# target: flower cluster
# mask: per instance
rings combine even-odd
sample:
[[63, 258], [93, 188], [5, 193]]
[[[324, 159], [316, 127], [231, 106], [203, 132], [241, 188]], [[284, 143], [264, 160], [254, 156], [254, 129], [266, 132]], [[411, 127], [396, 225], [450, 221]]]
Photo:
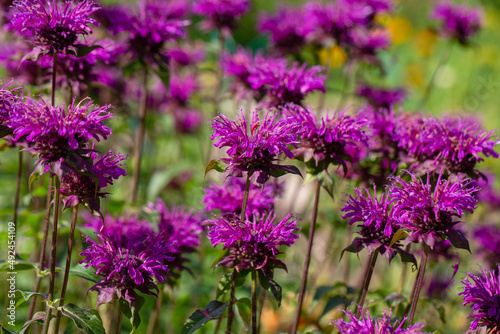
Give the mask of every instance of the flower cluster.
[[210, 138], [213, 140], [217, 140], [214, 145], [219, 148], [224, 147], [229, 147], [227, 153], [231, 158], [222, 160], [228, 163], [226, 170], [231, 176], [241, 176], [243, 172], [247, 172], [252, 181], [263, 184], [273, 175], [279, 176], [285, 173], [290, 173], [301, 174], [295, 166], [286, 166], [274, 164], [278, 159], [278, 155], [284, 153], [289, 159], [294, 157], [288, 146], [298, 144], [296, 134], [299, 129], [299, 124], [290, 119], [285, 117], [278, 120], [276, 116], [271, 116], [269, 111], [264, 118], [260, 119], [256, 111], [252, 113], [252, 120], [250, 124], [250, 132], [249, 134], [247, 122], [243, 114], [234, 121], [230, 121], [226, 116], [222, 115], [218, 116], [210, 123], [214, 131]]
[[88, 246], [79, 254], [85, 258], [79, 263], [85, 263], [85, 268], [96, 267], [96, 274], [104, 277], [88, 291], [98, 291], [98, 298], [96, 308], [103, 303], [108, 303], [117, 298], [121, 298], [128, 302], [131, 307], [136, 301], [136, 290], [145, 294], [156, 295], [153, 290], [159, 291], [154, 281], [164, 282], [169, 270], [165, 263], [174, 259], [169, 254], [171, 246], [165, 243], [160, 236], [147, 238], [140, 240], [132, 240], [125, 248], [114, 238], [98, 234], [99, 242], [94, 241], [89, 236], [83, 237]]
[[408, 230], [409, 234], [404, 243], [417, 242], [423, 242], [432, 247], [446, 236], [453, 246], [469, 250], [469, 243], [460, 230], [455, 227], [460, 222], [453, 217], [461, 218], [465, 211], [472, 213], [476, 207], [477, 200], [474, 195], [478, 190], [473, 184], [472, 180], [463, 176], [451, 176], [445, 180], [442, 170], [435, 182], [435, 186], [432, 185], [432, 175], [428, 172], [426, 184], [420, 177], [408, 172], [411, 179], [408, 183], [399, 176], [389, 178], [394, 182], [390, 187], [390, 195], [394, 208], [394, 214], [400, 217], [400, 226]]
[[470, 327], [471, 330], [475, 330], [479, 327], [485, 326], [489, 330], [494, 330], [490, 333], [494, 333], [499, 330], [500, 316], [500, 264], [495, 270], [490, 271], [483, 269], [483, 275], [477, 275], [469, 272], [466, 277], [461, 282], [463, 285], [464, 290], [457, 295], [463, 295], [464, 305], [472, 304], [473, 313], [470, 316], [473, 320]]
[[361, 96], [367, 99], [371, 105], [375, 108], [383, 108], [387, 110], [391, 109], [393, 105], [402, 103], [405, 99], [406, 95], [405, 91], [401, 89], [383, 89], [377, 88], [362, 84], [358, 86], [357, 91], [357, 95]]
[[290, 107], [288, 111], [292, 113], [297, 122], [300, 126], [301, 143], [299, 148], [294, 150], [294, 154], [303, 158], [306, 163], [314, 159], [314, 167], [323, 170], [327, 168], [331, 164], [342, 166], [347, 173], [346, 161], [351, 159], [351, 151], [356, 150], [358, 142], [366, 142], [368, 138], [362, 128], [366, 123], [364, 119], [345, 115], [345, 112], [336, 112], [333, 117], [327, 115], [318, 120], [315, 115], [311, 110], [298, 110]]
[[202, 22], [202, 28], [207, 31], [215, 29], [221, 30], [221, 33], [227, 34], [235, 28], [236, 22], [239, 18], [249, 10], [250, 6], [250, 1], [246, 0], [197, 0], [193, 8], [194, 12], [205, 17], [206, 21]]
[[375, 186], [372, 197], [368, 189], [361, 190], [357, 188], [354, 189], [356, 196], [350, 195], [342, 211], [347, 213], [343, 217], [343, 219], [350, 218], [349, 225], [359, 222], [360, 231], [358, 232], [361, 236], [354, 239], [353, 243], [345, 249], [349, 251], [359, 252], [363, 248], [367, 248], [370, 254], [375, 251], [379, 251], [379, 253], [391, 261], [394, 256], [399, 253], [403, 261], [408, 261], [417, 263], [413, 255], [404, 251], [399, 243], [390, 244], [398, 228], [398, 217], [394, 214], [389, 197], [389, 193], [382, 193], [378, 200]]
[[[231, 177], [226, 179], [223, 185], [219, 185], [215, 182], [205, 188], [205, 195], [202, 202], [204, 203], [207, 211], [218, 209], [223, 216], [235, 214], [240, 215], [241, 213], [246, 183], [243, 178]], [[254, 216], [261, 216], [273, 209], [276, 196], [281, 194], [282, 189], [280, 184], [267, 184], [261, 188], [251, 184], [249, 190], [247, 208], [246, 214], [251, 218]]]
[[469, 44], [470, 38], [478, 32], [482, 25], [483, 17], [484, 16], [483, 11], [479, 8], [469, 8], [465, 5], [458, 5], [446, 0], [444, 1], [440, 1], [436, 3], [431, 18], [437, 20], [442, 21], [442, 24], [440, 32], [445, 36], [449, 38], [453, 38], [463, 45]]
[[401, 322], [397, 321], [391, 324], [391, 316], [392, 310], [385, 310], [383, 317], [372, 319], [368, 309], [365, 313], [361, 313], [361, 317], [359, 320], [354, 314], [349, 311], [344, 311], [349, 321], [339, 320], [334, 320], [329, 324], [334, 326], [343, 334], [373, 334], [377, 333], [392, 334], [426, 334], [423, 330], [424, 324], [418, 323], [407, 326], [403, 326], [406, 321], [406, 316]]
[[210, 225], [208, 232], [208, 236], [211, 242], [214, 247], [219, 244], [224, 244], [223, 249], [229, 249], [229, 254], [220, 261], [217, 265], [236, 269], [238, 271], [246, 269], [255, 270], [260, 270], [268, 277], [272, 277], [273, 269], [278, 268], [282, 268], [286, 270], [286, 265], [276, 257], [280, 252], [277, 247], [281, 245], [291, 246], [299, 236], [295, 232], [299, 230], [296, 227], [297, 222], [290, 213], [277, 224], [274, 223], [276, 216], [272, 211], [269, 215], [258, 218], [254, 217], [253, 221], [247, 220], [242, 221], [235, 216], [229, 217], [216, 217], [209, 221]]
[[14, 0], [14, 10], [10, 24], [11, 28], [15, 30], [29, 39], [39, 48], [40, 52], [47, 53], [66, 53], [70, 52], [77, 53], [76, 45], [78, 36], [92, 34], [90, 24], [97, 25], [97, 22], [89, 16], [100, 8], [100, 7], [90, 0], [84, 0], [76, 3], [75, 5], [73, 0], [67, 1], [63, 4], [58, 4], [56, 0]]

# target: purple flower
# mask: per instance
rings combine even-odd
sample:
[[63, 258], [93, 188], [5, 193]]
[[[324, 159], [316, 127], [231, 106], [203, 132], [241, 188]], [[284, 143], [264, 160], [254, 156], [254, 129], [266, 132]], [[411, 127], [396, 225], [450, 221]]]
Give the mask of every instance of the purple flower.
[[200, 246], [200, 238], [204, 229], [202, 225], [203, 219], [202, 214], [191, 209], [187, 210], [183, 207], [179, 207], [173, 206], [169, 209], [161, 199], [157, 199], [156, 204], [150, 203], [148, 209], [159, 212], [158, 230], [165, 243], [172, 245], [174, 251], [168, 254], [173, 257], [168, 266], [172, 269], [169, 273], [167, 278], [170, 283], [179, 278], [181, 270], [186, 269], [185, 262], [189, 261], [185, 256], [185, 254], [196, 252], [196, 247]]
[[193, 109], [184, 108], [180, 106], [177, 106], [173, 114], [174, 118], [175, 129], [180, 133], [187, 134], [191, 134], [196, 132], [201, 126], [204, 122], [204, 116], [200, 111]]
[[473, 230], [472, 237], [478, 242], [476, 243], [480, 246], [475, 249], [478, 257], [484, 259], [491, 269], [495, 269], [497, 264], [500, 263], [500, 226], [492, 224], [487, 225], [475, 226]]
[[152, 223], [140, 218], [137, 214], [129, 214], [117, 216], [106, 215], [102, 219], [91, 214], [87, 213], [84, 217], [85, 224], [82, 227], [93, 229], [96, 233], [100, 233], [110, 239], [118, 245], [125, 249], [129, 245], [155, 234]]
[[220, 115], [213, 119], [211, 125], [214, 131], [210, 138], [216, 140], [214, 146], [220, 148], [228, 146], [227, 153], [231, 158], [221, 160], [228, 163], [226, 170], [232, 176], [241, 176], [243, 172], [247, 172], [253, 182], [263, 184], [272, 176], [280, 176], [288, 173], [301, 174], [295, 166], [287, 166], [273, 164], [283, 152], [289, 159], [294, 157], [288, 146], [297, 144], [297, 133], [299, 129], [299, 124], [291, 119], [286, 117], [278, 119], [268, 112], [263, 119], [259, 118], [258, 113], [254, 110], [250, 127], [247, 127], [247, 122], [242, 112], [236, 121], [231, 121], [224, 115]]
[[174, 259], [169, 254], [171, 246], [163, 242], [161, 236], [147, 238], [140, 240], [132, 240], [125, 248], [114, 239], [97, 234], [101, 242], [95, 242], [88, 236], [84, 236], [84, 241], [89, 246], [79, 254], [85, 258], [79, 263], [86, 263], [85, 268], [96, 267], [96, 274], [104, 277], [88, 291], [98, 291], [98, 298], [96, 308], [101, 304], [111, 302], [115, 297], [122, 298], [132, 306], [135, 302], [136, 290], [149, 295], [157, 295], [153, 290], [159, 291], [154, 281], [164, 282], [169, 270], [165, 263]]
[[393, 183], [390, 187], [390, 195], [395, 217], [399, 217], [400, 226], [408, 231], [409, 235], [405, 240], [405, 244], [412, 242], [424, 242], [432, 249], [437, 242], [446, 236], [453, 246], [469, 250], [469, 243], [461, 231], [455, 228], [459, 221], [453, 217], [461, 218], [465, 211], [472, 213], [477, 206], [477, 200], [474, 195], [479, 189], [475, 187], [472, 180], [461, 175], [457, 176], [451, 175], [448, 179], [444, 179], [442, 170], [433, 185], [433, 174], [428, 173], [426, 183], [419, 177], [409, 172], [407, 173], [411, 179], [408, 183], [399, 176], [389, 178]]
[[297, 52], [304, 46], [309, 35], [313, 32], [314, 28], [309, 17], [306, 16], [306, 12], [301, 8], [296, 8], [281, 6], [275, 14], [261, 14], [258, 20], [258, 28], [259, 32], [270, 32], [270, 38], [275, 48], [285, 53], [292, 53]]
[[87, 35], [92, 33], [90, 24], [97, 25], [96, 21], [89, 16], [101, 8], [91, 0], [87, 0], [79, 1], [75, 6], [73, 0], [67, 1], [63, 4], [58, 4], [56, 0], [14, 0], [14, 10], [11, 19], [10, 26], [33, 42], [43, 53], [49, 53], [54, 52], [58, 53], [77, 52], [75, 46], [79, 35]]
[[309, 167], [317, 169], [324, 170], [331, 164], [342, 166], [345, 173], [347, 169], [345, 161], [350, 160], [350, 151], [357, 148], [356, 142], [366, 142], [368, 138], [362, 128], [367, 122], [363, 119], [345, 115], [345, 111], [341, 112], [336, 112], [332, 118], [327, 115], [318, 120], [311, 110], [289, 108], [289, 110], [293, 115], [299, 125], [301, 140], [301, 144], [299, 148], [294, 150], [294, 154], [303, 158], [306, 163], [310, 161], [315, 164]]
[[193, 65], [198, 63], [202, 61], [205, 57], [205, 52], [203, 48], [197, 47], [191, 47], [184, 45], [185, 46], [173, 47], [169, 48], [165, 55], [170, 58], [170, 60], [174, 62], [179, 65], [184, 66]]
[[500, 320], [500, 265], [494, 270], [483, 270], [483, 275], [477, 275], [469, 272], [461, 282], [464, 286], [464, 290], [457, 295], [463, 295], [464, 305], [472, 304], [473, 313], [469, 317], [474, 319], [471, 324], [470, 329], [475, 330], [479, 327], [485, 326], [488, 330], [492, 330], [491, 333], [495, 333], [495, 329], [498, 331]]
[[359, 28], [350, 30], [350, 50], [352, 57], [359, 58], [371, 63], [376, 64], [379, 62], [376, 56], [376, 52], [380, 49], [387, 49], [390, 45], [390, 35], [386, 30], [378, 29], [370, 29]]
[[46, 173], [52, 167], [54, 172], [61, 178], [63, 173], [72, 170], [90, 172], [91, 164], [82, 157], [89, 153], [88, 142], [92, 138], [98, 141], [102, 138], [106, 139], [112, 131], [101, 123], [105, 120], [111, 118], [112, 114], [107, 111], [111, 106], [94, 107], [93, 102], [89, 97], [76, 104], [74, 99], [72, 104], [66, 109], [64, 105], [55, 107], [47, 104], [42, 100], [26, 99], [23, 104], [17, 104], [10, 116], [10, 126], [13, 130], [15, 141], [26, 140], [29, 146], [26, 150], [39, 156], [39, 163], [44, 164]]
[[9, 89], [8, 86], [12, 84], [10, 81], [9, 83], [0, 88], [0, 138], [12, 132], [12, 130], [8, 128], [9, 124], [10, 116], [16, 104], [22, 103], [22, 97], [18, 94], [22, 94], [22, 87], [18, 87]]
[[203, 30], [208, 31], [218, 29], [226, 34], [231, 32], [235, 27], [237, 20], [250, 9], [251, 4], [249, 0], [197, 0], [193, 8], [194, 13], [205, 17], [206, 20], [202, 22], [201, 26]]
[[495, 209], [500, 208], [500, 193], [494, 185], [496, 184], [496, 176], [489, 172], [481, 173], [481, 177], [479, 177], [477, 181], [477, 185], [480, 189], [476, 195], [478, 201], [487, 204], [490, 208]]
[[63, 199], [64, 206], [63, 210], [67, 208], [82, 204], [86, 205], [90, 210], [100, 212], [100, 198], [105, 198], [108, 193], [100, 190], [108, 185], [112, 185], [114, 179], [127, 175], [121, 162], [128, 157], [120, 154], [114, 154], [110, 151], [102, 156], [95, 152], [91, 152], [90, 156], [93, 162], [91, 170], [85, 173], [73, 171], [69, 173], [65, 173], [61, 179], [61, 194], [67, 197]]
[[471, 37], [477, 33], [482, 26], [484, 13], [480, 7], [473, 8], [469, 8], [465, 5], [461, 5], [455, 4], [449, 1], [440, 1], [435, 4], [434, 10], [431, 15], [431, 18], [437, 20], [442, 21], [441, 32], [445, 37], [457, 39], [462, 45], [467, 45], [469, 42]]
[[[219, 185], [215, 182], [205, 188], [205, 195], [202, 201], [205, 205], [205, 209], [209, 211], [217, 209], [224, 216], [235, 214], [240, 216], [243, 201], [246, 183], [244, 178], [230, 177], [225, 180], [224, 184]], [[275, 197], [281, 195], [282, 187], [278, 184], [269, 184], [260, 188], [251, 184], [249, 190], [248, 200], [246, 212], [250, 218], [263, 215], [274, 207]]]
[[398, 228], [397, 219], [393, 212], [389, 198], [389, 193], [382, 193], [379, 200], [376, 190], [376, 187], [373, 187], [373, 197], [365, 187], [364, 191], [357, 188], [353, 188], [357, 196], [350, 195], [341, 211], [347, 213], [341, 218], [345, 219], [350, 218], [349, 224], [351, 225], [357, 222], [361, 223], [359, 233], [362, 237], [357, 237], [345, 250], [357, 253], [365, 247], [367, 248], [370, 254], [374, 251], [378, 250], [380, 254], [387, 258], [390, 262], [395, 255], [399, 253], [403, 261], [416, 263], [414, 256], [401, 249], [397, 242], [391, 246], [390, 244]]
[[190, 75], [183, 77], [181, 77], [172, 73], [170, 77], [169, 94], [169, 98], [177, 105], [185, 106], [188, 100], [195, 91], [197, 90], [198, 86], [196, 80], [194, 76]]
[[406, 91], [399, 89], [384, 89], [372, 87], [368, 85], [360, 84], [357, 89], [357, 95], [364, 97], [368, 100], [373, 107], [377, 108], [383, 108], [389, 110], [393, 105], [402, 103], [406, 97]]
[[260, 270], [268, 277], [272, 277], [273, 268], [282, 268], [286, 270], [286, 265], [275, 257], [281, 253], [277, 247], [281, 245], [291, 246], [299, 236], [295, 232], [299, 230], [296, 227], [297, 222], [290, 213], [277, 224], [274, 223], [276, 216], [272, 211], [268, 216], [264, 216], [260, 218], [253, 217], [253, 221], [248, 220], [242, 221], [235, 216], [229, 217], [214, 217], [210, 222], [208, 237], [214, 247], [219, 244], [223, 244], [223, 249], [229, 249], [229, 254], [220, 261], [216, 266], [222, 266], [230, 268], [234, 268], [238, 271], [246, 269], [255, 270]]
[[412, 334], [427, 334], [423, 331], [424, 325], [420, 323], [403, 327], [403, 326], [407, 319], [405, 316], [401, 322], [397, 321], [391, 324], [391, 319], [392, 309], [387, 309], [382, 317], [372, 319], [369, 313], [369, 309], [367, 309], [366, 314], [361, 311], [361, 318], [359, 319], [352, 313], [348, 310], [345, 313], [349, 321], [339, 320], [334, 320], [329, 324], [334, 326], [343, 334]]
[[324, 83], [326, 79], [326, 75], [322, 74], [323, 69], [319, 66], [314, 66], [308, 69], [307, 64], [300, 65], [295, 61], [289, 69], [285, 62], [265, 62], [253, 68], [249, 77], [248, 81], [253, 89], [263, 89], [269, 101], [269, 106], [282, 106], [288, 103], [293, 103], [299, 105], [302, 103], [306, 95], [314, 91], [318, 91], [325, 92]]

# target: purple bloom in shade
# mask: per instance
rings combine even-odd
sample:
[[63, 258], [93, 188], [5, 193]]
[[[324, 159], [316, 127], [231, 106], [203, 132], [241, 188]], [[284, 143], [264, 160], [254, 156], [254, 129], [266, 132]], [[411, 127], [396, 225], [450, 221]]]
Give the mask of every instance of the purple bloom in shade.
[[477, 179], [477, 185], [480, 189], [476, 194], [478, 201], [487, 204], [491, 208], [500, 208], [500, 192], [494, 186], [496, 182], [496, 177], [493, 173], [488, 172], [484, 173], [479, 173], [483, 176]]
[[187, 134], [191, 134], [196, 132], [201, 126], [204, 122], [204, 118], [203, 114], [199, 111], [194, 109], [190, 109], [181, 107], [177, 107], [173, 113], [175, 128], [179, 133]]
[[219, 115], [212, 120], [211, 125], [214, 131], [211, 136], [211, 140], [216, 140], [214, 146], [220, 148], [228, 146], [227, 153], [231, 158], [221, 160], [229, 164], [225, 170], [231, 176], [240, 176], [246, 171], [253, 182], [263, 184], [272, 176], [280, 176], [286, 173], [291, 173], [300, 175], [300, 171], [294, 166], [289, 166], [273, 164], [282, 152], [289, 158], [293, 158], [293, 154], [289, 148], [289, 144], [294, 146], [298, 143], [296, 134], [301, 126], [290, 118], [284, 117], [279, 119], [268, 111], [263, 119], [259, 118], [256, 110], [252, 114], [252, 120], [249, 128], [242, 111], [236, 121], [231, 121], [224, 115]]
[[460, 222], [453, 217], [459, 218], [467, 211], [472, 214], [477, 205], [475, 194], [479, 189], [474, 186], [473, 180], [461, 175], [452, 175], [445, 179], [442, 170], [435, 181], [432, 174], [427, 172], [427, 183], [423, 182], [421, 178], [410, 172], [406, 172], [412, 179], [408, 182], [399, 176], [389, 178], [393, 183], [389, 186], [391, 201], [393, 205], [394, 215], [399, 218], [399, 225], [410, 233], [405, 240], [406, 245], [412, 242], [423, 242], [432, 248], [446, 236], [454, 247], [470, 250], [468, 241], [460, 230], [455, 227]]
[[463, 306], [471, 304], [473, 310], [470, 317], [474, 319], [471, 324], [470, 329], [475, 330], [479, 327], [485, 326], [489, 333], [497, 333], [499, 329], [500, 319], [500, 265], [493, 270], [488, 270], [482, 269], [483, 274], [477, 275], [469, 272], [461, 282], [463, 284], [464, 290], [458, 293], [459, 297], [461, 294], [464, 301]]
[[251, 4], [249, 0], [197, 0], [194, 5], [193, 9], [194, 13], [205, 17], [205, 20], [201, 24], [202, 29], [206, 31], [217, 29], [221, 30], [224, 34], [228, 34], [235, 28], [237, 20], [250, 9]]
[[[220, 185], [214, 182], [205, 189], [205, 195], [202, 201], [207, 211], [219, 210], [223, 216], [235, 214], [240, 216], [246, 183], [244, 178], [230, 177], [225, 180], [224, 184]], [[275, 197], [281, 195], [282, 189], [281, 185], [272, 183], [262, 187], [258, 187], [252, 184], [250, 185], [246, 212], [251, 220], [254, 216], [261, 216], [273, 209], [275, 201]]]
[[136, 290], [148, 295], [155, 295], [159, 290], [154, 281], [164, 282], [169, 270], [165, 264], [173, 259], [169, 254], [172, 246], [163, 241], [161, 235], [140, 240], [131, 240], [125, 248], [113, 238], [97, 234], [100, 241], [96, 242], [88, 236], [84, 236], [84, 241], [89, 246], [79, 254], [85, 258], [79, 263], [85, 263], [85, 268], [96, 267], [96, 274], [104, 277], [88, 291], [98, 291], [98, 298], [96, 308], [102, 304], [111, 302], [115, 297], [122, 298], [132, 306], [136, 300]]
[[378, 108], [390, 109], [393, 105], [402, 103], [406, 97], [406, 91], [402, 89], [384, 89], [372, 87], [364, 84], [360, 84], [357, 89], [357, 95], [361, 96], [366, 98], [373, 107]]
[[41, 99], [37, 100], [27, 98], [23, 104], [17, 104], [11, 113], [9, 126], [13, 129], [14, 141], [26, 140], [28, 146], [25, 150], [38, 155], [38, 162], [45, 166], [45, 173], [51, 168], [61, 178], [63, 172], [74, 170], [78, 172], [90, 172], [93, 166], [84, 157], [91, 151], [88, 147], [88, 141], [93, 138], [98, 141], [102, 138], [106, 139], [112, 131], [101, 123], [105, 120], [111, 118], [112, 114], [107, 111], [111, 106], [95, 107], [91, 99], [87, 98], [76, 104], [75, 99], [71, 105], [66, 109], [64, 105], [60, 106], [51, 106]]
[[37, 62], [31, 61], [25, 61], [21, 62], [22, 58], [31, 51], [32, 48], [23, 41], [9, 41], [9, 43], [4, 43], [0, 44], [0, 62], [5, 71], [5, 77], [11, 78], [17, 82], [33, 86], [37, 86], [41, 85], [42, 70]]
[[126, 171], [120, 163], [128, 157], [120, 154], [114, 154], [111, 150], [103, 156], [95, 152], [89, 153], [93, 163], [90, 171], [84, 173], [80, 172], [72, 171], [63, 175], [61, 181], [61, 194], [67, 197], [62, 200], [64, 204], [63, 210], [67, 208], [82, 204], [86, 205], [92, 212], [100, 212], [100, 198], [104, 198], [108, 193], [100, 190], [108, 185], [112, 185], [114, 179], [127, 175]]
[[366, 123], [365, 119], [345, 115], [345, 111], [341, 112], [335, 112], [333, 118], [327, 115], [318, 120], [313, 111], [305, 109], [289, 108], [288, 111], [291, 112], [299, 125], [301, 141], [300, 147], [294, 151], [294, 154], [302, 158], [304, 162], [312, 164], [311, 168], [325, 170], [331, 164], [335, 164], [344, 168], [344, 173], [347, 172], [347, 167], [345, 162], [351, 158], [350, 151], [357, 149], [356, 143], [361, 142], [367, 143], [368, 138], [362, 128]]
[[390, 35], [388, 31], [381, 29], [373, 29], [358, 28], [350, 30], [350, 52], [353, 57], [362, 59], [369, 63], [378, 64], [379, 62], [376, 56], [376, 52], [380, 49], [387, 49], [390, 45]]
[[93, 229], [96, 233], [100, 233], [110, 239], [123, 248], [125, 248], [130, 244], [144, 239], [151, 235], [155, 235], [154, 227], [151, 223], [143, 219], [140, 219], [137, 214], [128, 214], [117, 216], [105, 215], [103, 218], [95, 216], [87, 212], [83, 216], [85, 223], [82, 227]]
[[88, 35], [92, 33], [90, 24], [97, 25], [97, 21], [90, 17], [90, 15], [101, 8], [91, 0], [77, 1], [76, 6], [73, 0], [67, 1], [63, 4], [58, 4], [56, 0], [15, 0], [10, 22], [10, 27], [33, 42], [39, 50], [36, 52], [50, 53], [54, 52], [61, 53], [76, 52], [77, 40], [79, 35]]
[[21, 103], [20, 107], [22, 107], [22, 101], [20, 94], [22, 94], [22, 88], [20, 87], [10, 89], [7, 87], [13, 83], [9, 81], [9, 83], [0, 88], [0, 138], [8, 134], [12, 133], [12, 129], [9, 129], [9, 124], [10, 116], [16, 104]]
[[313, 32], [315, 27], [311, 24], [312, 22], [307, 16], [305, 11], [301, 8], [296, 8], [281, 6], [275, 14], [270, 14], [264, 13], [259, 16], [258, 23], [258, 28], [259, 32], [269, 32], [271, 41], [276, 49], [284, 53], [294, 53], [299, 51], [304, 46], [309, 35]]
[[172, 73], [170, 77], [169, 88], [169, 98], [177, 105], [185, 106], [188, 100], [198, 87], [195, 77], [192, 75], [188, 75], [184, 77], [181, 77]]
[[491, 224], [486, 225], [474, 226], [472, 236], [476, 241], [479, 246], [475, 250], [478, 257], [483, 259], [487, 263], [490, 268], [495, 269], [497, 264], [500, 263], [500, 227], [497, 225]]
[[205, 57], [205, 51], [200, 46], [191, 47], [187, 45], [182, 46], [174, 47], [169, 48], [165, 53], [167, 57], [176, 64], [183, 66], [193, 65], [198, 63], [202, 61]]
[[461, 5], [455, 4], [449, 1], [440, 1], [435, 4], [434, 10], [431, 15], [431, 18], [442, 22], [441, 31], [439, 32], [446, 37], [456, 39], [463, 45], [467, 45], [469, 42], [471, 37], [477, 33], [482, 26], [484, 13], [480, 7], [469, 8], [465, 5]]
[[380, 254], [387, 258], [390, 262], [395, 255], [399, 253], [403, 261], [408, 262], [416, 263], [415, 257], [402, 249], [400, 244], [396, 243], [391, 246], [390, 244], [398, 228], [397, 219], [393, 212], [389, 198], [389, 193], [381, 193], [379, 199], [376, 191], [376, 187], [373, 187], [373, 197], [367, 189], [361, 190], [357, 188], [353, 188], [357, 196], [350, 195], [346, 202], [345, 207], [341, 209], [345, 214], [342, 219], [350, 218], [349, 224], [351, 225], [357, 222], [362, 223], [357, 227], [361, 227], [359, 233], [362, 237], [356, 237], [350, 246], [344, 250], [359, 253], [365, 246], [370, 254], [374, 251], [378, 250]]
[[172, 245], [174, 251], [168, 254], [174, 258], [170, 261], [169, 266], [172, 270], [168, 273], [168, 281], [172, 283], [174, 280], [179, 278], [181, 270], [186, 269], [185, 262], [188, 261], [184, 254], [193, 253], [200, 244], [200, 238], [204, 229], [202, 225], [204, 220], [202, 214], [191, 209], [186, 210], [184, 207], [179, 207], [173, 206], [169, 209], [161, 199], [157, 199], [156, 204], [150, 203], [148, 209], [159, 212], [158, 230], [165, 243]]
[[273, 269], [278, 268], [286, 269], [286, 265], [275, 257], [281, 253], [277, 247], [281, 245], [291, 246], [299, 236], [296, 232], [299, 230], [296, 226], [297, 222], [290, 213], [277, 224], [274, 223], [276, 216], [272, 211], [269, 215], [258, 218], [254, 216], [252, 221], [248, 220], [242, 221], [236, 216], [215, 217], [209, 221], [208, 237], [214, 247], [219, 244], [223, 244], [223, 249], [229, 249], [229, 254], [220, 261], [216, 266], [222, 266], [234, 269], [238, 271], [247, 269], [254, 270], [261, 270], [266, 277], [273, 278]]
[[341, 334], [427, 334], [423, 330], [424, 324], [420, 323], [416, 323], [412, 325], [403, 326], [407, 319], [405, 316], [401, 322], [397, 321], [391, 324], [391, 319], [392, 309], [385, 310], [383, 317], [373, 318], [370, 315], [368, 308], [365, 313], [361, 312], [361, 317], [359, 320], [350, 310], [344, 311], [349, 321], [341, 320], [335, 320], [330, 323], [330, 325], [335, 326]]
[[248, 81], [253, 89], [263, 89], [267, 97], [269, 106], [283, 106], [288, 103], [294, 103], [300, 106], [306, 95], [314, 91], [318, 91], [325, 92], [324, 83], [326, 79], [326, 75], [322, 74], [323, 70], [321, 66], [315, 66], [308, 68], [306, 63], [299, 66], [299, 62], [294, 62], [291, 67], [287, 66], [286, 62], [266, 62], [252, 68]]

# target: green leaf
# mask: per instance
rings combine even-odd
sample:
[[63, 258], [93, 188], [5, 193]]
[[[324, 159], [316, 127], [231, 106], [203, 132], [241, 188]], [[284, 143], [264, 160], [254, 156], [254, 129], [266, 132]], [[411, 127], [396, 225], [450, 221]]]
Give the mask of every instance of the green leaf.
[[206, 177], [206, 174], [211, 170], [215, 170], [222, 173], [224, 171], [225, 167], [226, 164], [223, 162], [219, 160], [213, 159], [207, 165], [205, 169], [204, 177]]
[[251, 318], [251, 302], [249, 298], [241, 298], [237, 300], [235, 304], [238, 310], [238, 314], [239, 314], [244, 323], [247, 328], [250, 326]]
[[30, 174], [29, 178], [29, 182], [28, 185], [30, 194], [32, 191], [32, 183], [40, 178], [40, 177], [43, 173], [43, 170], [40, 165]]
[[325, 189], [332, 199], [334, 198], [334, 187], [335, 183], [334, 179], [330, 173], [329, 174], [327, 170], [325, 170], [321, 173], [317, 175], [317, 179], [323, 189]]
[[42, 311], [35, 313], [32, 318], [33, 319], [28, 320], [22, 327], [19, 333], [19, 334], [23, 334], [26, 333], [29, 326], [34, 323], [42, 324], [46, 316], [46, 313]]
[[421, 298], [420, 297], [419, 302], [422, 302], [430, 304], [435, 310], [437, 312], [440, 319], [443, 323], [446, 323], [446, 318], [445, 309], [441, 302], [439, 300], [428, 298]]
[[213, 262], [210, 267], [212, 268], [216, 266], [220, 261], [223, 258], [229, 253], [229, 249], [222, 249], [217, 255], [217, 256]]
[[99, 276], [95, 274], [95, 270], [91, 267], [87, 268], [82, 264], [78, 264], [71, 268], [70, 269], [69, 273], [76, 276], [83, 278], [92, 282], [97, 283], [101, 280]]
[[391, 247], [397, 242], [406, 238], [409, 234], [408, 232], [402, 229], [399, 229], [394, 235], [390, 243], [389, 247]]
[[[231, 289], [232, 281], [232, 277], [233, 273], [228, 273], [224, 275], [223, 275], [219, 281], [218, 289], [217, 291], [216, 298], [217, 300], [222, 296], [228, 291]], [[235, 271], [236, 279], [235, 286], [238, 287], [243, 285], [249, 272], [249, 270], [241, 270], [239, 273]]]
[[28, 291], [17, 290], [15, 291], [19, 291], [23, 297], [25, 301], [27, 301], [36, 295], [41, 297], [45, 300], [49, 299], [48, 298], [48, 294], [47, 293], [43, 293]]
[[103, 47], [99, 45], [91, 45], [93, 46], [85, 45], [80, 45], [76, 46], [76, 48], [77, 51], [76, 54], [74, 54], [78, 59], [87, 55], [91, 52], [96, 49], [103, 49]]
[[133, 329], [132, 333], [140, 326], [141, 320], [139, 312], [143, 305], [144, 305], [145, 301], [144, 297], [143, 297], [136, 293], [134, 302], [130, 307], [128, 302], [122, 298], [119, 299], [120, 304], [123, 314], [129, 319]]
[[339, 306], [340, 305], [349, 305], [351, 301], [344, 296], [340, 295], [337, 295], [330, 297], [327, 302], [321, 316], [323, 316], [333, 309]]
[[281, 304], [282, 294], [282, 289], [280, 285], [275, 282], [272, 278], [268, 277], [262, 273], [263, 272], [259, 270], [259, 281], [261, 286], [272, 293], [278, 305], [279, 308]]
[[196, 310], [188, 319], [185, 323], [182, 329], [181, 334], [189, 334], [193, 333], [197, 330], [202, 326], [210, 321], [220, 318], [225, 310], [227, 306], [227, 302], [223, 303], [219, 301], [210, 301], [206, 307], [202, 310]]
[[2, 325], [0, 325], [0, 334], [18, 334], [18, 331], [17, 330], [5, 327]]
[[103, 325], [102, 321], [99, 314], [96, 310], [86, 310], [81, 308], [74, 304], [69, 303], [62, 306], [61, 313], [65, 316], [71, 318], [74, 322], [77, 328], [87, 334], [106, 334]]

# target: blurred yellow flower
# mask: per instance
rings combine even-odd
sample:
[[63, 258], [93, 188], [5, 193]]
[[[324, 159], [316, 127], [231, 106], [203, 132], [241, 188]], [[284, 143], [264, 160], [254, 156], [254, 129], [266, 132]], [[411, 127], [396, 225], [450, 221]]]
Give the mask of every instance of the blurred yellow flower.
[[424, 72], [423, 68], [419, 65], [413, 64], [415, 65], [408, 65], [405, 70], [406, 70], [407, 78], [407, 82], [409, 86], [418, 87], [423, 87], [424, 83]]
[[408, 19], [401, 17], [393, 17], [386, 15], [380, 15], [376, 17], [377, 22], [386, 27], [390, 34], [391, 38], [393, 44], [400, 44], [408, 40], [413, 34], [413, 28], [411, 23]]
[[434, 51], [437, 40], [437, 33], [430, 29], [424, 29], [426, 30], [419, 31], [416, 35], [415, 42], [415, 46], [420, 56], [424, 56], [426, 57], [432, 54]]
[[325, 67], [328, 63], [331, 68], [337, 68], [342, 66], [346, 61], [348, 57], [345, 51], [339, 46], [336, 45], [332, 47], [327, 49], [321, 49], [318, 53], [320, 63]]

